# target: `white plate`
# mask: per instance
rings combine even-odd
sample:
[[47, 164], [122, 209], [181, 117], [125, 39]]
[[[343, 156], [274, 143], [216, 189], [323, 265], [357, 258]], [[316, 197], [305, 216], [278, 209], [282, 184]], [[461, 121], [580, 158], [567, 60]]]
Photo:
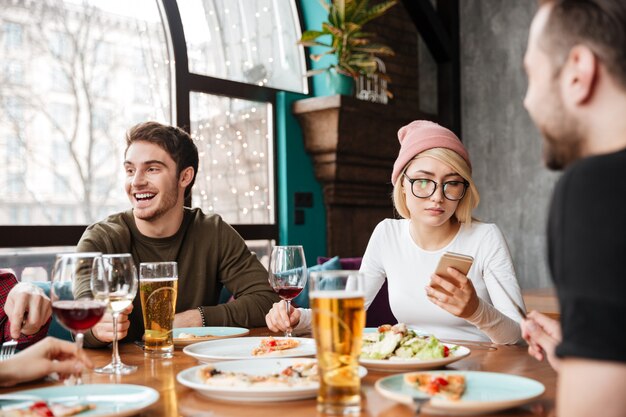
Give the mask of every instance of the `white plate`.
[[[249, 330], [245, 328], [235, 327], [190, 327], [186, 328], [177, 328], [173, 329], [173, 339], [175, 347], [183, 347], [195, 343], [204, 341], [221, 339], [244, 336], [249, 334]], [[194, 334], [197, 337], [189, 338], [182, 338], [178, 335], [182, 333]]]
[[[77, 402], [82, 404], [86, 403], [95, 404], [97, 408], [79, 414], [80, 416], [119, 417], [136, 415], [154, 403], [159, 399], [159, 393], [154, 389], [142, 386], [125, 384], [89, 384], [74, 386], [57, 386], [13, 392], [11, 394], [30, 396], [36, 397], [47, 402], [51, 402], [72, 404]], [[0, 408], [4, 405], [4, 401], [0, 401]]]
[[[183, 349], [184, 353], [196, 358], [200, 361], [208, 363], [217, 361], [232, 360], [297, 357], [314, 356], [316, 351], [314, 339], [310, 338], [291, 338], [299, 341], [300, 345], [295, 348], [272, 352], [268, 354], [256, 356], [252, 356], [252, 351], [260, 345], [260, 341], [268, 337], [242, 337], [196, 343], [188, 346]], [[284, 338], [276, 337], [277, 341]]]
[[[458, 348], [447, 357], [439, 359], [418, 359], [414, 358], [408, 359], [395, 358], [389, 359], [366, 359], [360, 358], [359, 362], [370, 370], [389, 372], [421, 370], [433, 369], [438, 368], [459, 360], [468, 356], [472, 352], [466, 347], [462, 346], [458, 346]], [[444, 345], [451, 349], [458, 345], [444, 343]]]
[[[466, 390], [460, 400], [452, 401], [436, 396], [422, 406], [422, 412], [429, 414], [442, 414], [465, 415], [482, 414], [519, 406], [532, 401], [541, 396], [545, 390], [544, 385], [532, 379], [514, 375], [499, 373], [468, 371], [431, 371], [425, 373], [438, 374], [464, 374], [466, 379]], [[426, 394], [404, 383], [404, 374], [398, 374], [378, 380], [375, 385], [376, 390], [386, 397], [393, 400], [409, 405], [413, 403], [412, 397], [426, 397]]]
[[[319, 385], [316, 381], [305, 386], [289, 387], [270, 387], [266, 386], [252, 387], [209, 386], [203, 383], [198, 376], [198, 370], [207, 365], [201, 365], [184, 370], [177, 375], [178, 382], [197, 391], [208, 398], [225, 401], [242, 402], [265, 402], [297, 400], [316, 397]], [[286, 359], [261, 359], [219, 362], [211, 364], [220, 371], [244, 372], [252, 375], [267, 375], [276, 373], [295, 363], [310, 362], [315, 362], [315, 359], [307, 358], [288, 358]], [[362, 379], [367, 373], [365, 368], [359, 367], [359, 373]]]

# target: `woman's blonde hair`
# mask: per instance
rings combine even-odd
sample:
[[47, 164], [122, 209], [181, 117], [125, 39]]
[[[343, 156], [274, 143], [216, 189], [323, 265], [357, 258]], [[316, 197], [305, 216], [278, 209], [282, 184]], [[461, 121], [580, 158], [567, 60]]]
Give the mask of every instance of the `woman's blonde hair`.
[[412, 161], [427, 156], [437, 160], [449, 166], [464, 179], [469, 183], [466, 193], [459, 203], [455, 211], [454, 216], [458, 222], [470, 225], [472, 220], [472, 211], [478, 206], [480, 199], [479, 193], [473, 180], [471, 175], [471, 171], [467, 163], [462, 157], [452, 150], [445, 148], [433, 148], [422, 152], [409, 161], [404, 167], [395, 184], [392, 196], [394, 206], [399, 215], [406, 219], [410, 219], [410, 213], [406, 203], [405, 193], [403, 192], [404, 176], [405, 171]]

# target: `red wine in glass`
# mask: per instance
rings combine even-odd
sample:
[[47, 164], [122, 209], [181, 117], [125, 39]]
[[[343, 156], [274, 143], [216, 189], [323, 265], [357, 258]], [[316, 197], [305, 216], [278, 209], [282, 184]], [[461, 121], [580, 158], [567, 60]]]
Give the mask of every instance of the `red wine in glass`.
[[[269, 273], [269, 281], [270, 285], [286, 303], [286, 311], [291, 312], [291, 300], [299, 294], [305, 286], [307, 281], [307, 270], [303, 247], [299, 245], [293, 245], [289, 246], [275, 246], [270, 254]], [[285, 337], [291, 337], [291, 328], [287, 328], [285, 332]]]
[[106, 311], [106, 305], [94, 300], [61, 300], [53, 303], [52, 308], [58, 320], [67, 328], [73, 331], [78, 332], [86, 331], [98, 323]]
[[280, 287], [275, 287], [274, 290], [283, 300], [291, 300], [296, 297], [302, 292], [303, 288], [304, 287], [294, 286], [284, 286]]
[[[108, 283], [105, 279], [102, 264], [102, 254], [98, 252], [84, 252], [80, 253], [66, 253], [57, 255], [52, 274], [50, 297], [53, 310], [60, 323], [74, 334], [77, 356], [81, 351], [85, 332], [98, 323], [105, 313], [108, 304], [109, 294]], [[77, 372], [75, 384], [82, 385], [81, 372]]]

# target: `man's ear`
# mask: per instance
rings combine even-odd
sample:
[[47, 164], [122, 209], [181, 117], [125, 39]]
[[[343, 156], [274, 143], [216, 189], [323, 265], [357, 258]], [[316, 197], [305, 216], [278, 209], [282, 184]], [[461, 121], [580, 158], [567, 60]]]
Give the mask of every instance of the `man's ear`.
[[575, 45], [570, 52], [567, 61], [563, 67], [562, 85], [565, 99], [575, 105], [585, 104], [593, 95], [596, 84], [599, 68], [599, 64], [597, 56], [592, 52], [590, 48], [584, 45]]
[[179, 185], [183, 188], [185, 188], [190, 184], [194, 177], [194, 172], [195, 174], [194, 168], [190, 166], [182, 170], [179, 176]]

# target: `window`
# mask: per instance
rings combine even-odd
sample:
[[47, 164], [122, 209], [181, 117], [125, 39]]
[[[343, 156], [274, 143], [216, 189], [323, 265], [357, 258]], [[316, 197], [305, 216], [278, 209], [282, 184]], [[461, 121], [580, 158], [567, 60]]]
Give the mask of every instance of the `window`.
[[191, 131], [200, 153], [200, 163], [193, 197], [194, 205], [200, 207], [206, 212], [215, 212], [221, 215], [227, 222], [245, 224], [274, 223], [273, 188], [271, 181], [273, 177], [273, 145], [271, 127], [271, 108], [268, 104], [196, 93], [191, 94]]
[[5, 21], [2, 25], [2, 33], [4, 48], [7, 49], [18, 49], [22, 44], [23, 36], [22, 25], [16, 22]]
[[[19, 87], [0, 91], [0, 135], [16, 142], [3, 142], [2, 154], [15, 155], [18, 148], [22, 153], [24, 170], [11, 172], [5, 177], [10, 194], [19, 194], [19, 200], [0, 193], [0, 205], [13, 204], [31, 207], [30, 215], [0, 216], [0, 224], [48, 225], [71, 224], [87, 224], [98, 220], [102, 209], [112, 212], [126, 209], [129, 203], [122, 191], [123, 171], [121, 167], [125, 131], [136, 122], [130, 115], [139, 113], [150, 119], [172, 124], [172, 77], [168, 44], [158, 5], [154, 0], [137, 0], [131, 8], [118, 1], [91, 0], [80, 2], [66, 0], [57, 2], [27, 2], [28, 15], [23, 14], [25, 2], [7, 2], [0, 11], [5, 45], [20, 45], [20, 52], [30, 64], [15, 68], [20, 62], [14, 61], [2, 68], [2, 79], [11, 78], [16, 81], [16, 74], [20, 73], [26, 81]], [[142, 54], [143, 69], [139, 72], [135, 61], [120, 58], [138, 53]], [[128, 91], [144, 88], [144, 100], [136, 102]], [[20, 24], [8, 23], [20, 18]]]
[[[129, 207], [123, 188], [122, 166], [125, 132], [135, 124], [149, 119], [189, 129], [200, 151], [200, 166], [190, 205], [220, 214], [249, 240], [248, 244], [264, 257], [272, 240], [278, 238], [275, 207], [274, 118], [277, 90], [307, 92], [304, 52], [296, 43], [301, 34], [294, 0], [103, 0], [60, 0], [56, 2], [8, 2], [0, 11], [4, 50], [0, 50], [0, 59], [21, 55], [23, 84], [0, 90], [0, 139], [0, 156], [20, 146], [26, 170], [20, 173], [21, 182], [3, 172], [3, 183], [11, 179], [19, 190], [11, 200], [0, 193], [0, 230], [11, 225], [32, 225], [27, 234], [35, 247], [39, 230], [52, 230], [46, 225], [63, 225], [52, 245], [74, 245], [86, 224], [102, 219], [109, 214]], [[19, 43], [19, 48], [6, 53], [7, 45]], [[0, 80], [11, 71], [0, 67]], [[9, 245], [10, 238], [2, 240], [0, 232], [0, 247]]]
[[187, 0], [177, 2], [184, 27], [190, 72], [220, 78], [279, 89], [307, 93], [306, 79], [303, 75], [306, 71], [303, 49], [296, 46], [300, 33], [295, 5], [293, 1], [281, 0]]
[[3, 63], [3, 67], [4, 76], [2, 77], [3, 85], [9, 84], [12, 85], [21, 85], [24, 83], [23, 70], [23, 65], [21, 61], [12, 60]]

